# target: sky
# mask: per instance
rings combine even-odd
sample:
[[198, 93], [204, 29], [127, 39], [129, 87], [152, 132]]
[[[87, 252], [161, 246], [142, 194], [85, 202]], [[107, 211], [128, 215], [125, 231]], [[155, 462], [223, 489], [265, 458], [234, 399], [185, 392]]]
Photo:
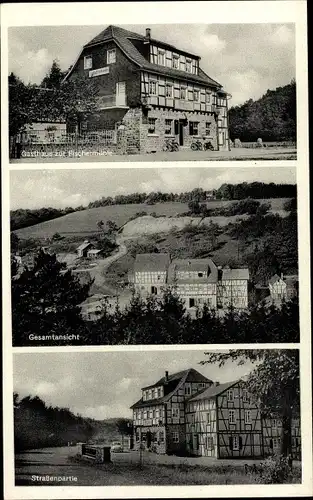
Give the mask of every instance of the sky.
[[[295, 75], [295, 24], [276, 24], [260, 23], [258, 24], [173, 24], [169, 25], [150, 24], [152, 38], [158, 39], [195, 54], [201, 56], [201, 66], [208, 75], [222, 84], [226, 91], [232, 95], [231, 105], [241, 104], [251, 98], [258, 99], [268, 90], [288, 84]], [[75, 61], [82, 47], [107, 26], [100, 26], [61, 26], [15, 27], [9, 29], [9, 72], [13, 71], [17, 75], [26, 83], [30, 82], [39, 84], [51, 66], [53, 60], [57, 59], [62, 70], [67, 70]], [[144, 35], [147, 25], [121, 25], [127, 29]]]
[[205, 168], [201, 167], [181, 168], [121, 168], [49, 170], [10, 170], [10, 196], [11, 210], [22, 208], [32, 209], [46, 207], [63, 208], [71, 206], [75, 208], [81, 205], [86, 206], [90, 202], [99, 199], [103, 196], [114, 196], [118, 194], [130, 194], [136, 192], [148, 192], [156, 191], [181, 193], [198, 187], [208, 190], [219, 188], [223, 183], [237, 183], [258, 181], [268, 183], [296, 183], [296, 168], [290, 167], [235, 167]]
[[84, 416], [101, 420], [102, 419], [120, 417], [131, 417], [131, 411], [129, 407], [141, 398], [141, 388], [152, 384], [164, 376], [166, 370], [171, 374], [189, 368], [193, 368], [211, 380], [222, 383], [237, 380], [246, 375], [253, 369], [253, 365], [249, 362], [239, 367], [235, 362], [228, 362], [221, 368], [214, 364], [199, 365], [199, 362], [207, 358], [203, 350], [145, 351], [95, 352], [22, 353], [14, 353], [14, 390], [22, 397], [29, 395], [38, 396], [48, 404], [68, 408], [75, 413], [79, 413]]

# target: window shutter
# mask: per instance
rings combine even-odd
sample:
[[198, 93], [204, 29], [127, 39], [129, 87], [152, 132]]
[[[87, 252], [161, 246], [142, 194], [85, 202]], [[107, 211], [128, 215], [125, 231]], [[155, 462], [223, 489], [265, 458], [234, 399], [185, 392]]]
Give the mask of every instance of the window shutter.
[[230, 450], [233, 450], [233, 438], [231, 437], [229, 437], [229, 446]]
[[239, 436], [239, 448], [241, 451], [242, 447], [242, 438], [243, 437]]

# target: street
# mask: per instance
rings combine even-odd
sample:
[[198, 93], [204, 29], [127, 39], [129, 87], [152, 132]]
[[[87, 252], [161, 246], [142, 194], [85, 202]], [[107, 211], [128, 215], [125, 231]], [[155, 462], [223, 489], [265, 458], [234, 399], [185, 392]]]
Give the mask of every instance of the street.
[[53, 163], [108, 162], [142, 162], [165, 161], [216, 161], [231, 160], [235, 161], [262, 160], [297, 160], [297, 152], [295, 148], [276, 148], [237, 148], [230, 151], [193, 151], [188, 149], [175, 152], [161, 152], [146, 154], [122, 155], [96, 155], [76, 157], [53, 157], [49, 158], [40, 156], [32, 158], [10, 159], [11, 164], [29, 163]]

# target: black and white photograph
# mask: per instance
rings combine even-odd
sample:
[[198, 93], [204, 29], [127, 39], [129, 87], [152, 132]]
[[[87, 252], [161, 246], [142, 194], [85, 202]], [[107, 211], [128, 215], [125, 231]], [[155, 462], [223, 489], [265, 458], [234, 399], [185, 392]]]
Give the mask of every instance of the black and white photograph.
[[254, 160], [295, 160], [297, 156], [295, 35], [295, 23], [278, 24], [260, 23], [256, 24], [173, 24], [78, 26], [33, 26], [13, 27], [8, 30], [9, 155], [12, 162], [48, 163], [57, 162], [123, 161]]
[[11, 203], [11, 274], [13, 346], [100, 344], [177, 344], [298, 342], [300, 337], [299, 326], [297, 208], [297, 192], [296, 169], [288, 167], [191, 168], [154, 168], [43, 170], [15, 170], [10, 173]]
[[99, 352], [18, 353], [14, 355], [14, 421], [15, 481], [17, 485], [35, 486], [76, 485], [152, 485], [227, 485], [294, 484], [301, 483], [301, 444], [299, 358], [299, 350], [272, 350], [193, 351]]

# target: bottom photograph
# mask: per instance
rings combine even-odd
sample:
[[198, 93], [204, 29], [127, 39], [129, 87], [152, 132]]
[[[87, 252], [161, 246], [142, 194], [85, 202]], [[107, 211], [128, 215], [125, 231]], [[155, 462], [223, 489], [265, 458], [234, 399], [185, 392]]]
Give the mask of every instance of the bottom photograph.
[[299, 363], [299, 351], [294, 349], [238, 350], [141, 350], [133, 351], [21, 353], [14, 353], [14, 418], [15, 484], [34, 486], [60, 485], [75, 486], [209, 485], [301, 483], [301, 437]]

